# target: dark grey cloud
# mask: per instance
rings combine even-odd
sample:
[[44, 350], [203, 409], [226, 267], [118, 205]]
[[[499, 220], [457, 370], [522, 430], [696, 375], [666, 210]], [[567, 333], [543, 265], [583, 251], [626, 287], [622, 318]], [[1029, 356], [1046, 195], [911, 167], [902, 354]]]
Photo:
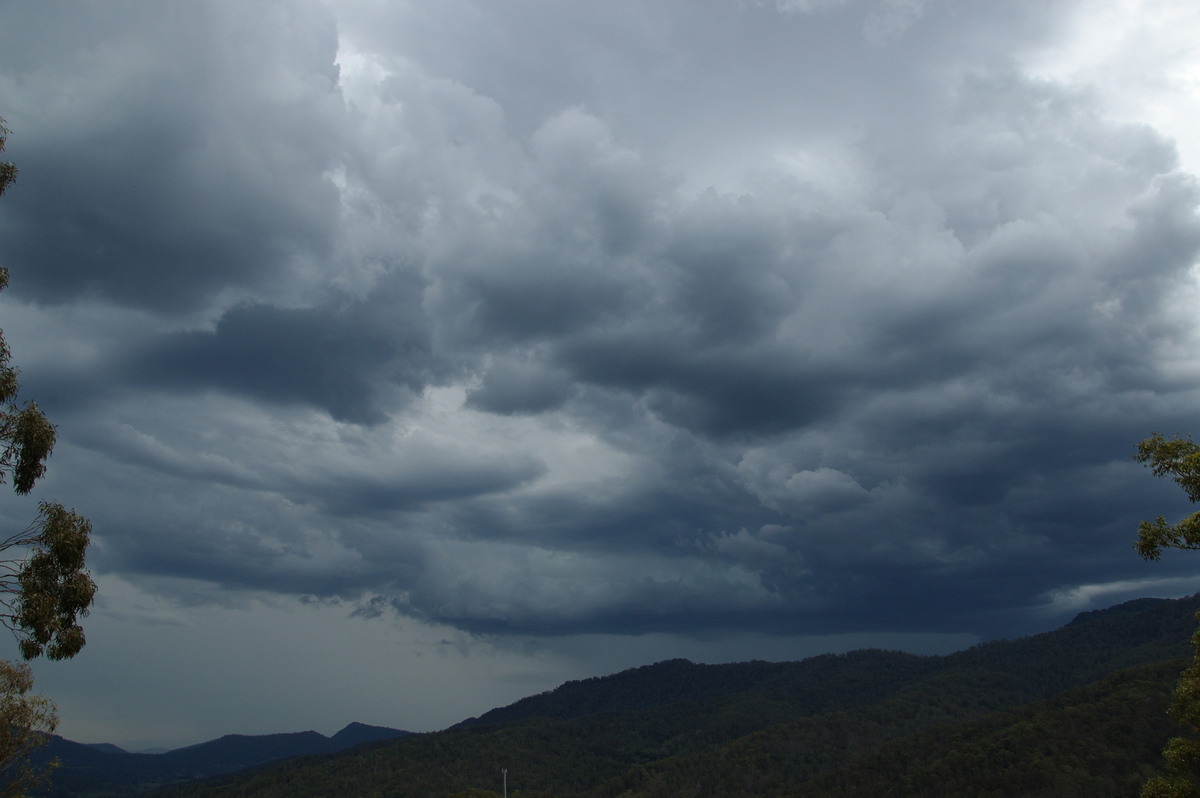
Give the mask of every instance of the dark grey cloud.
[[369, 383], [370, 373], [397, 356], [392, 341], [378, 334], [372, 335], [343, 319], [312, 309], [281, 309], [263, 305], [238, 306], [226, 313], [212, 333], [178, 333], [168, 338], [138, 366], [153, 380], [184, 392], [216, 386], [272, 402], [307, 402], [327, 410], [336, 419], [369, 423], [385, 417], [377, 408], [377, 390]]
[[[325, 174], [334, 167], [341, 105], [334, 59], [338, 40], [331, 17], [279, 3], [243, 9], [221, 3], [143, 7], [138, 4], [47, 6], [46, 12], [71, 23], [44, 28], [45, 15], [11, 7], [2, 66], [17, 89], [5, 114], [22, 133], [12, 141], [13, 154], [21, 161], [22, 187], [7, 204], [0, 235], [7, 262], [24, 275], [15, 293], [49, 302], [65, 302], [81, 296], [101, 296], [125, 304], [175, 311], [190, 310], [230, 288], [268, 288], [294, 260], [322, 260], [330, 252], [339, 196]], [[27, 24], [41, 29], [38, 54], [15, 42], [27, 35]]]
[[505, 359], [489, 365], [479, 386], [467, 395], [466, 403], [468, 407], [499, 414], [532, 414], [545, 412], [560, 407], [571, 395], [573, 391], [571, 383], [564, 372], [551, 370], [518, 360]]
[[389, 515], [397, 511], [414, 511], [432, 506], [442, 513], [446, 504], [466, 501], [475, 497], [512, 492], [543, 475], [546, 467], [535, 458], [525, 455], [502, 458], [493, 455], [473, 456], [467, 452], [450, 453], [438, 451], [427, 451], [414, 464], [373, 474], [352, 473], [347, 475], [331, 475], [317, 482], [311, 481], [295, 486], [290, 494], [296, 502], [317, 500], [338, 516]]
[[[1008, 115], [981, 119], [963, 109], [988, 107], [969, 96], [997, 85], [972, 79], [961, 86], [943, 133], [964, 148], [953, 182], [980, 176], [985, 187], [971, 224], [953, 221], [955, 186], [912, 175], [901, 185], [880, 184], [874, 207], [840, 208], [835, 194], [819, 212], [784, 194], [774, 201], [702, 198], [701, 203], [726, 208], [722, 223], [692, 225], [693, 251], [668, 235], [651, 237], [640, 257], [661, 267], [636, 273], [639, 309], [556, 338], [551, 362], [596, 389], [617, 392], [649, 413], [643, 424], [659, 423], [708, 440], [729, 458], [746, 445], [763, 456], [741, 455], [742, 485], [732, 481], [719, 456], [692, 477], [723, 488], [690, 532], [676, 530], [676, 541], [720, 540], [726, 551], [776, 550], [796, 564], [791, 570], [757, 569], [765, 601], [742, 614], [661, 610], [651, 616], [668, 628], [771, 621], [765, 605], [780, 600], [800, 628], [837, 607], [835, 624], [892, 625], [898, 612], [915, 628], [934, 616], [962, 630], [1001, 607], [1029, 606], [1086, 574], [1125, 572], [1136, 502], [1114, 500], [1093, 488], [1098, 463], [1122, 463], [1141, 432], [1126, 418], [1150, 385], [1164, 387], [1154, 365], [1161, 334], [1183, 320], [1158, 313], [1198, 254], [1194, 180], [1174, 173], [1174, 151], [1150, 130], [1105, 124], [1089, 98], [1003, 74]], [[649, 540], [662, 540], [687, 501], [661, 484], [633, 523]], [[897, 168], [938, 161], [943, 140], [900, 151], [863, 145], [886, 182]], [[583, 629], [630, 621], [615, 606], [597, 600], [597, 613], [576, 618]], [[988, 160], [992, 144], [967, 136], [985, 125], [1003, 144], [1003, 168]], [[772, 453], [771, 440], [821, 438], [821, 446]], [[968, 592], [972, 597], [948, 609], [940, 597]], [[651, 444], [646, 451], [678, 467]], [[709, 563], [719, 547], [695, 555]], [[764, 528], [796, 530], [763, 537]], [[523, 628], [516, 611], [504, 623]], [[1143, 426], [1158, 411], [1144, 407]], [[530, 615], [530, 630], [547, 621]]]
[[422, 287], [418, 280], [397, 280], [386, 294], [387, 304], [337, 299], [322, 307], [280, 308], [265, 304], [236, 305], [224, 313], [213, 330], [170, 333], [133, 356], [129, 369], [131, 377], [152, 386], [187, 392], [208, 389], [225, 390], [273, 403], [302, 403], [326, 410], [334, 419], [369, 424], [385, 420], [398, 390], [418, 395], [435, 373], [426, 321], [420, 307]]

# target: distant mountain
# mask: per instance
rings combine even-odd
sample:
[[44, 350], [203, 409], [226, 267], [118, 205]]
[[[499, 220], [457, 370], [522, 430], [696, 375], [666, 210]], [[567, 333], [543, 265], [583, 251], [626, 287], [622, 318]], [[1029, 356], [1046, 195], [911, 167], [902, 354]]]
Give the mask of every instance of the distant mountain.
[[502, 724], [535, 717], [566, 719], [607, 712], [647, 711], [666, 705], [712, 700], [756, 691], [795, 711], [812, 714], [872, 701], [891, 693], [899, 686], [937, 674], [957, 673], [991, 684], [993, 691], [1007, 685], [1013, 701], [1034, 700], [1070, 686], [1085, 684], [1127, 666], [1186, 656], [1200, 603], [1200, 594], [1179, 600], [1138, 599], [1105, 609], [1081, 613], [1061, 629], [1020, 639], [988, 642], [950, 655], [931, 657], [892, 651], [862, 650], [840, 655], [822, 655], [795, 662], [748, 662], [718, 665], [699, 665], [680, 658], [631, 669], [609, 676], [567, 682], [557, 688], [461, 722], [457, 727]]
[[132, 795], [166, 784], [205, 778], [254, 767], [278, 760], [308, 755], [334, 753], [365, 743], [395, 738], [411, 733], [401, 730], [351, 723], [330, 738], [313, 731], [266, 735], [227, 735], [218, 739], [157, 754], [131, 753], [111, 744], [84, 745], [55, 736], [36, 754], [39, 760], [46, 762], [57, 759], [60, 765], [54, 773], [50, 789], [40, 794], [55, 798], [89, 797]]
[[392, 739], [409, 733], [385, 727], [373, 726], [355, 722], [349, 724], [338, 732], [330, 739], [340, 750], [366, 743]]
[[603, 677], [570, 682], [434, 734], [418, 734], [341, 753], [275, 763], [250, 772], [176, 785], [160, 792], [165, 797], [302, 798], [333, 795], [489, 796], [499, 792], [498, 773], [507, 768], [508, 789], [528, 798], [633, 798], [844, 795], [1126, 796], [1163, 765], [1159, 751], [1177, 729], [1166, 713], [1172, 687], [1187, 658], [1200, 596], [1177, 600], [1145, 599], [1081, 615], [1059, 630], [1015, 640], [990, 642], [950, 655], [931, 658], [881, 650], [819, 656], [798, 662], [703, 665], [675, 659]]
[[[120, 747], [109, 743], [98, 743], [96, 744], [87, 744], [88, 747], [94, 750], [106, 753], [122, 754], [131, 753]], [[161, 751], [155, 753], [165, 753], [168, 749], [164, 749]]]

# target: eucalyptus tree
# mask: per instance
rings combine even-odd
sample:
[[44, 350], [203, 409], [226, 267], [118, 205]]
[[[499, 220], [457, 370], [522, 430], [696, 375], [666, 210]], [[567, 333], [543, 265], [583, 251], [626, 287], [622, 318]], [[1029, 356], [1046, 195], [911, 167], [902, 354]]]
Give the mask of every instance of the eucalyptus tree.
[[[87, 642], [78, 619], [87, 615], [97, 588], [85, 566], [91, 526], [87, 519], [58, 503], [42, 501], [34, 522], [0, 541], [0, 621], [16, 635], [21, 655], [27, 660], [43, 655], [55, 661], [75, 656]], [[47, 698], [28, 694], [33, 682], [29, 666], [0, 660], [0, 796], [19, 796], [40, 776], [29, 766], [29, 754], [58, 725], [54, 705]], [[17, 402], [21, 383], [7, 342], [0, 329], [0, 485], [8, 480], [17, 494], [28, 494], [43, 475], [58, 434], [54, 426], [33, 401]], [[0, 196], [18, 176], [15, 165], [0, 161]], [[10, 132], [0, 118], [0, 153]], [[9, 272], [0, 266], [0, 292], [8, 285]]]
[[[1200, 734], [1200, 629], [1192, 635], [1193, 658], [1181, 675], [1174, 693], [1171, 708], [1173, 717], [1188, 728], [1190, 735], [1171, 738], [1163, 752], [1170, 776], [1152, 778], [1143, 788], [1142, 798], [1200, 798], [1200, 740], [1193, 735]], [[1180, 486], [1193, 504], [1200, 501], [1200, 446], [1188, 437], [1167, 438], [1157, 432], [1139, 443], [1135, 459], [1148, 467], [1158, 477], [1168, 476]], [[1192, 550], [1200, 549], [1200, 511], [1172, 524], [1161, 515], [1154, 521], [1140, 523], [1136, 548], [1143, 558], [1157, 561], [1165, 548]]]
[[[78, 653], [86, 641], [77, 619], [86, 615], [94, 597], [95, 585], [86, 569], [86, 553], [92, 528], [87, 519], [55, 502], [40, 502], [37, 519], [25, 529], [0, 540], [0, 620], [17, 635], [22, 655], [28, 660], [43, 654], [52, 659], [66, 659]], [[33, 400], [18, 405], [19, 374], [11, 359], [11, 352], [0, 329], [0, 484], [9, 479], [16, 494], [28, 494], [46, 471], [46, 464], [56, 441], [56, 429]], [[0, 169], [0, 196], [16, 178], [17, 169], [7, 161]], [[0, 266], [0, 291], [7, 287], [9, 276], [7, 270]], [[9, 132], [0, 119], [0, 153]]]

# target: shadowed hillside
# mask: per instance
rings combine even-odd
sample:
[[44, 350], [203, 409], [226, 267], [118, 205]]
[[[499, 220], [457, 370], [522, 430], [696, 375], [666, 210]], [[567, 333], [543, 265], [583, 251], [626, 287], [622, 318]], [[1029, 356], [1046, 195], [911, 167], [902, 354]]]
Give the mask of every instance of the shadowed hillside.
[[1058, 630], [1017, 640], [992, 642], [950, 655], [931, 658], [878, 650], [819, 656], [799, 662], [699, 665], [677, 659], [604, 677], [572, 682], [469, 720], [443, 732], [416, 735], [335, 755], [311, 756], [232, 776], [168, 788], [161, 796], [441, 796], [498, 789], [498, 773], [507, 767], [511, 795], [599, 798], [646, 796], [934, 795], [983, 793], [999, 795], [1126, 795], [1160, 766], [1158, 751], [1176, 730], [1165, 712], [1171, 690], [1186, 655], [1200, 596], [1177, 600], [1142, 600], [1082, 615]]

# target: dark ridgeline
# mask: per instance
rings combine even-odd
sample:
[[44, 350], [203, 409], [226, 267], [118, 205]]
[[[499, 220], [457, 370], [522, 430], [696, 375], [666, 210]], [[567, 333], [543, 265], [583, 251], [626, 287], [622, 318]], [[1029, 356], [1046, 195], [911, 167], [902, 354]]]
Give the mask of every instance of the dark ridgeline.
[[351, 722], [331, 738], [313, 731], [264, 735], [227, 735], [218, 739], [157, 754], [129, 752], [110, 744], [85, 745], [54, 736], [35, 756], [40, 763], [59, 759], [59, 766], [53, 775], [49, 793], [37, 793], [63, 797], [142, 794], [151, 787], [182, 781], [189, 781], [239, 771], [284, 759], [343, 751], [358, 745], [392, 739], [409, 734], [405, 731]]
[[[509, 794], [530, 798], [627, 798], [650, 796], [939, 796], [964, 794], [1007, 796], [1133, 796], [1146, 778], [1162, 770], [1161, 748], [1178, 729], [1165, 712], [1175, 681], [1187, 658], [1200, 595], [1178, 600], [1144, 599], [1081, 615], [1059, 630], [1015, 640], [991, 642], [943, 657], [873, 650], [818, 656], [798, 662], [703, 665], [676, 659], [603, 677], [571, 682], [444, 730], [256, 767], [253, 771], [170, 786], [155, 794], [177, 798], [359, 795], [398, 796], [498, 796], [500, 768], [507, 768]], [[87, 795], [141, 795], [129, 790]], [[70, 763], [59, 779], [73, 777]]]

